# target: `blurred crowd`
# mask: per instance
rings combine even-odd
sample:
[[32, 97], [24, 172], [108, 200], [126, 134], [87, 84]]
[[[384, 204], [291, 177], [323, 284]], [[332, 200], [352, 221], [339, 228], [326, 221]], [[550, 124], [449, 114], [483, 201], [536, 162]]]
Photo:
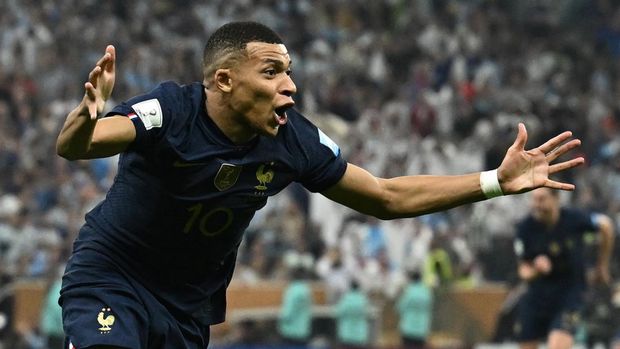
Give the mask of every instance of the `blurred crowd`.
[[[575, 183], [579, 189], [565, 197], [566, 203], [620, 217], [620, 4], [613, 0], [468, 1], [450, 0], [348, 0], [191, 0], [180, 2], [169, 0], [7, 0], [0, 2], [0, 186], [0, 305], [13, 281], [32, 278], [56, 281], [86, 212], [102, 199], [116, 172], [116, 158], [69, 162], [55, 154], [55, 139], [67, 113], [79, 102], [89, 70], [111, 42], [117, 49], [117, 83], [109, 107], [149, 90], [165, 79], [185, 83], [202, 80], [201, 59], [206, 37], [221, 25], [232, 20], [256, 20], [280, 32], [293, 58], [293, 78], [298, 86], [297, 107], [340, 145], [347, 160], [384, 177], [406, 174], [458, 174], [496, 168], [516, 135], [516, 122], [524, 121], [529, 131], [529, 147], [568, 128], [584, 142], [578, 151], [587, 159], [586, 165], [560, 178]], [[414, 219], [383, 222], [362, 216], [294, 185], [268, 202], [249, 228], [238, 260], [237, 283], [285, 278], [290, 269], [302, 266], [312, 271], [314, 279], [325, 281], [335, 301], [354, 279], [365, 292], [393, 298], [404, 285], [406, 271], [419, 270], [429, 285], [451, 284], [472, 285], [485, 281], [507, 281], [515, 272], [511, 243], [514, 222], [528, 213], [527, 196], [504, 197]]]

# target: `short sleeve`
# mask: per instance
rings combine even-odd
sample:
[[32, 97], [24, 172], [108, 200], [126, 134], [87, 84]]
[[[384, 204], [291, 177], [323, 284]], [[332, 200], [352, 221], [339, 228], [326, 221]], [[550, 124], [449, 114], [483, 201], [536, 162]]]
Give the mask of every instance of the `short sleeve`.
[[327, 189], [338, 182], [342, 177], [346, 171], [347, 163], [343, 158], [340, 149], [337, 144], [322, 131], [315, 126], [310, 129], [310, 133], [303, 141], [305, 152], [308, 155], [304, 164], [301, 177], [299, 181], [307, 189], [312, 192], [319, 192]]
[[164, 133], [172, 113], [172, 106], [167, 102], [170, 98], [166, 95], [170, 93], [171, 86], [166, 86], [174, 83], [163, 83], [148, 93], [134, 97], [116, 106], [103, 117], [122, 115], [130, 118], [134, 125], [136, 130], [136, 138], [131, 146], [135, 149], [144, 149], [158, 142]]
[[600, 230], [601, 220], [603, 216], [599, 213], [589, 212], [590, 213], [584, 212], [577, 212], [578, 221], [581, 228], [580, 231], [583, 233], [590, 232], [594, 232]]

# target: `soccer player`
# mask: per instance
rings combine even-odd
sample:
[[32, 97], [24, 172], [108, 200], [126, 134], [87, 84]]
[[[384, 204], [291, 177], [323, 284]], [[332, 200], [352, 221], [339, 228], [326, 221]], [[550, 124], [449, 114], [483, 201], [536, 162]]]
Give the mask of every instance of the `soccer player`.
[[377, 177], [343, 159], [339, 147], [325, 134], [293, 108], [296, 87], [290, 75], [292, 64], [287, 48], [276, 33], [261, 24], [250, 22], [234, 22], [222, 26], [208, 39], [204, 52], [203, 81], [186, 85], [164, 82], [146, 94], [131, 98], [101, 115], [114, 87], [116, 57], [115, 48], [110, 45], [89, 74], [82, 101], [68, 116], [57, 140], [57, 154], [70, 160], [106, 157], [120, 153], [118, 173], [104, 200], [86, 215], [86, 222], [79, 232], [64, 275], [60, 300], [68, 345], [77, 348], [206, 348], [209, 340], [209, 326], [224, 321], [226, 288], [233, 272], [237, 250], [245, 229], [256, 211], [264, 206], [268, 198], [295, 181], [316, 192], [362, 213], [385, 219], [416, 216], [504, 194], [521, 193], [540, 186], [573, 191], [573, 184], [552, 180], [548, 176], [584, 163], [581, 157], [550, 164], [581, 142], [566, 131], [530, 151], [524, 149], [527, 139], [526, 127], [520, 123], [517, 137], [497, 170], [454, 176], [406, 176], [388, 179]]
[[613, 246], [614, 230], [611, 218], [602, 214], [591, 214], [560, 206], [559, 192], [544, 188], [538, 188], [531, 193], [531, 214], [518, 224], [515, 242], [515, 250], [519, 260], [518, 271], [520, 278], [528, 282], [528, 289], [520, 300], [516, 330], [516, 335], [522, 349], [538, 348], [539, 341], [547, 339], [547, 348], [552, 349], [567, 349], [572, 347], [573, 339], [579, 320], [579, 313], [584, 301], [584, 295], [586, 288], [586, 265], [583, 235], [587, 232], [598, 232], [600, 236], [599, 245], [599, 252], [595, 269], [597, 280], [604, 283], [610, 283], [609, 262]]

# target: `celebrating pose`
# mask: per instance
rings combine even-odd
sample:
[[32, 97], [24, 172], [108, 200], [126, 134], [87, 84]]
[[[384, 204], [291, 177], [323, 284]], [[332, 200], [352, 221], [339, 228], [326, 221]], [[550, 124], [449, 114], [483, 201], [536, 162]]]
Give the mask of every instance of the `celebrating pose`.
[[255, 212], [266, 204], [267, 199], [295, 181], [316, 192], [362, 213], [385, 219], [416, 216], [500, 195], [520, 193], [539, 187], [566, 190], [575, 189], [572, 184], [555, 181], [548, 176], [584, 163], [581, 157], [550, 164], [581, 142], [565, 132], [526, 152], [527, 133], [524, 124], [519, 124], [517, 137], [497, 170], [454, 176], [435, 176], [425, 175], [379, 178], [359, 167], [345, 161], [337, 144], [293, 108], [296, 87], [291, 77], [292, 62], [286, 47], [278, 35], [263, 25], [252, 22], [234, 22], [222, 26], [208, 39], [204, 52], [203, 81], [184, 85], [166, 81], [146, 94], [131, 98], [101, 115], [114, 87], [116, 55], [114, 46], [108, 47], [89, 75], [83, 100], [68, 116], [57, 140], [57, 153], [70, 160], [106, 157], [121, 153], [118, 173], [105, 199], [89, 213], [76, 241], [64, 275], [60, 301], [68, 344], [73, 348], [206, 348], [209, 340], [209, 326], [224, 321], [226, 288], [232, 276], [237, 250], [244, 232]]

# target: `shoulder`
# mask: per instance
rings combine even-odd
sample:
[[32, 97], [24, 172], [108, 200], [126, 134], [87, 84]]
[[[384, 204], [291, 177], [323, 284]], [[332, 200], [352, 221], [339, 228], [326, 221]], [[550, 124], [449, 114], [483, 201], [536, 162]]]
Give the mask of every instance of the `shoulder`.
[[187, 103], [191, 101], [198, 101], [202, 100], [203, 92], [202, 84], [198, 82], [184, 85], [181, 85], [173, 81], [166, 81], [161, 83], [153, 90], [159, 99], [169, 103], [180, 104]]
[[570, 217], [573, 216], [584, 216], [586, 215], [585, 211], [576, 208], [568, 207], [562, 207], [561, 210], [561, 214], [564, 216]]
[[560, 216], [562, 220], [570, 224], [574, 224], [578, 222], [588, 222], [591, 220], [592, 214], [580, 209], [569, 207], [563, 207], [561, 210], [561, 214]]
[[182, 86], [177, 83], [173, 81], [163, 81], [157, 85], [150, 91], [147, 94], [159, 99], [163, 99], [174, 96], [182, 94]]
[[313, 123], [297, 110], [292, 108], [286, 111], [288, 121], [283, 128], [284, 130], [296, 132], [302, 132], [310, 130], [316, 130], [317, 128]]
[[284, 137], [294, 137], [302, 146], [305, 145], [315, 144], [324, 146], [330, 149], [336, 156], [340, 154], [340, 149], [336, 142], [335, 142], [316, 125], [298, 111], [294, 109], [287, 111], [289, 121], [284, 128]]
[[201, 98], [203, 89], [202, 84], [197, 82], [189, 84], [182, 85], [174, 81], [165, 81], [160, 83], [144, 95], [149, 97], [158, 99], [161, 102], [178, 102], [185, 99], [198, 97]]
[[537, 224], [537, 222], [532, 215], [529, 215], [517, 222], [516, 226], [517, 234], [518, 236], [522, 236], [526, 234], [535, 228]]

